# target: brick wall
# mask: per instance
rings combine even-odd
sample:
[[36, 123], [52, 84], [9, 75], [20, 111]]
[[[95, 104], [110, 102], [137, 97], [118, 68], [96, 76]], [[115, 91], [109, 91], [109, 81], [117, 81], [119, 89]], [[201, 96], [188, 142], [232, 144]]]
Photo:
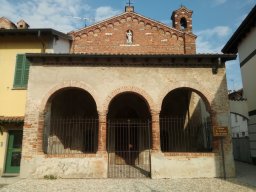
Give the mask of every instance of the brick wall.
[[[74, 40], [72, 46], [71, 52], [78, 53], [108, 53], [112, 54], [119, 53], [144, 54], [194, 54], [196, 50], [195, 42], [196, 36], [191, 33], [187, 33], [170, 27], [155, 21], [151, 20], [132, 12], [126, 12], [119, 16], [108, 20], [101, 23], [90, 26], [72, 33], [71, 34]], [[133, 42], [130, 44], [127, 43], [126, 33], [129, 29], [133, 32]]]

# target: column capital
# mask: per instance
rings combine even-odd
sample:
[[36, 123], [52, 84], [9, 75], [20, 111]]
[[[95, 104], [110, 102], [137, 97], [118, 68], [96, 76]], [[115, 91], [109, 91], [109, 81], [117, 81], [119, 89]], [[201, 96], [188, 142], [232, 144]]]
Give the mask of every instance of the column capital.
[[98, 111], [99, 121], [100, 122], [106, 122], [107, 120], [107, 112], [105, 111]]
[[152, 109], [151, 112], [152, 117], [154, 115], [159, 115], [161, 110], [159, 109]]
[[106, 116], [107, 115], [107, 111], [98, 111], [98, 115], [101, 116]]

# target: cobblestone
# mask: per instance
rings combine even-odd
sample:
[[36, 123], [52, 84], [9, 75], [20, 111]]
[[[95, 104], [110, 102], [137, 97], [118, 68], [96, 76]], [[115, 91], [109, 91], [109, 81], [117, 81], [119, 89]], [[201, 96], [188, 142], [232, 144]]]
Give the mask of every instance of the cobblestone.
[[102, 192], [100, 191], [109, 192], [119, 191], [130, 192], [134, 191], [136, 192], [140, 191], [147, 192], [160, 192], [165, 191], [172, 192], [181, 192], [185, 191], [194, 192], [217, 192], [215, 191], [232, 192], [237, 191], [241, 192], [245, 192], [256, 191], [256, 187], [251, 186], [241, 183], [235, 179], [230, 179], [225, 181], [221, 179], [163, 179], [159, 180], [143, 179], [68, 179], [46, 180], [25, 179], [10, 185], [4, 187], [0, 189], [0, 192], [49, 192], [47, 191], [56, 192], [85, 192], [83, 191]]

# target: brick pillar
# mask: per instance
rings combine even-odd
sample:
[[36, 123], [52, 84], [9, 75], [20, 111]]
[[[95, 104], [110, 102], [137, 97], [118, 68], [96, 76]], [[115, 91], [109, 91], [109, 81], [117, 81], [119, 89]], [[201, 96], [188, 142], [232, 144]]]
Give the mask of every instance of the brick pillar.
[[161, 150], [160, 143], [160, 122], [159, 117], [160, 111], [153, 111], [151, 112], [152, 118], [152, 150], [155, 151], [159, 151]]
[[98, 139], [98, 152], [106, 152], [106, 138], [107, 140], [106, 130], [107, 122], [106, 124], [107, 117], [106, 112], [99, 112], [99, 122]]

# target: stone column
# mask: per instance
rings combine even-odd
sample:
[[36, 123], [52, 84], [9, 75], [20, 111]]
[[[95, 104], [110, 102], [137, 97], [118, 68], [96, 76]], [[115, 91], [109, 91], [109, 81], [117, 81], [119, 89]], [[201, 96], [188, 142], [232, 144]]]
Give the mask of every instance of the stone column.
[[152, 119], [152, 150], [155, 151], [159, 151], [161, 150], [160, 141], [160, 122], [159, 118], [160, 110], [153, 110], [155, 111], [151, 111]]
[[107, 122], [106, 124], [107, 120], [107, 117], [106, 112], [99, 112], [99, 122], [98, 139], [98, 152], [106, 152], [106, 141], [107, 137], [106, 132]]

